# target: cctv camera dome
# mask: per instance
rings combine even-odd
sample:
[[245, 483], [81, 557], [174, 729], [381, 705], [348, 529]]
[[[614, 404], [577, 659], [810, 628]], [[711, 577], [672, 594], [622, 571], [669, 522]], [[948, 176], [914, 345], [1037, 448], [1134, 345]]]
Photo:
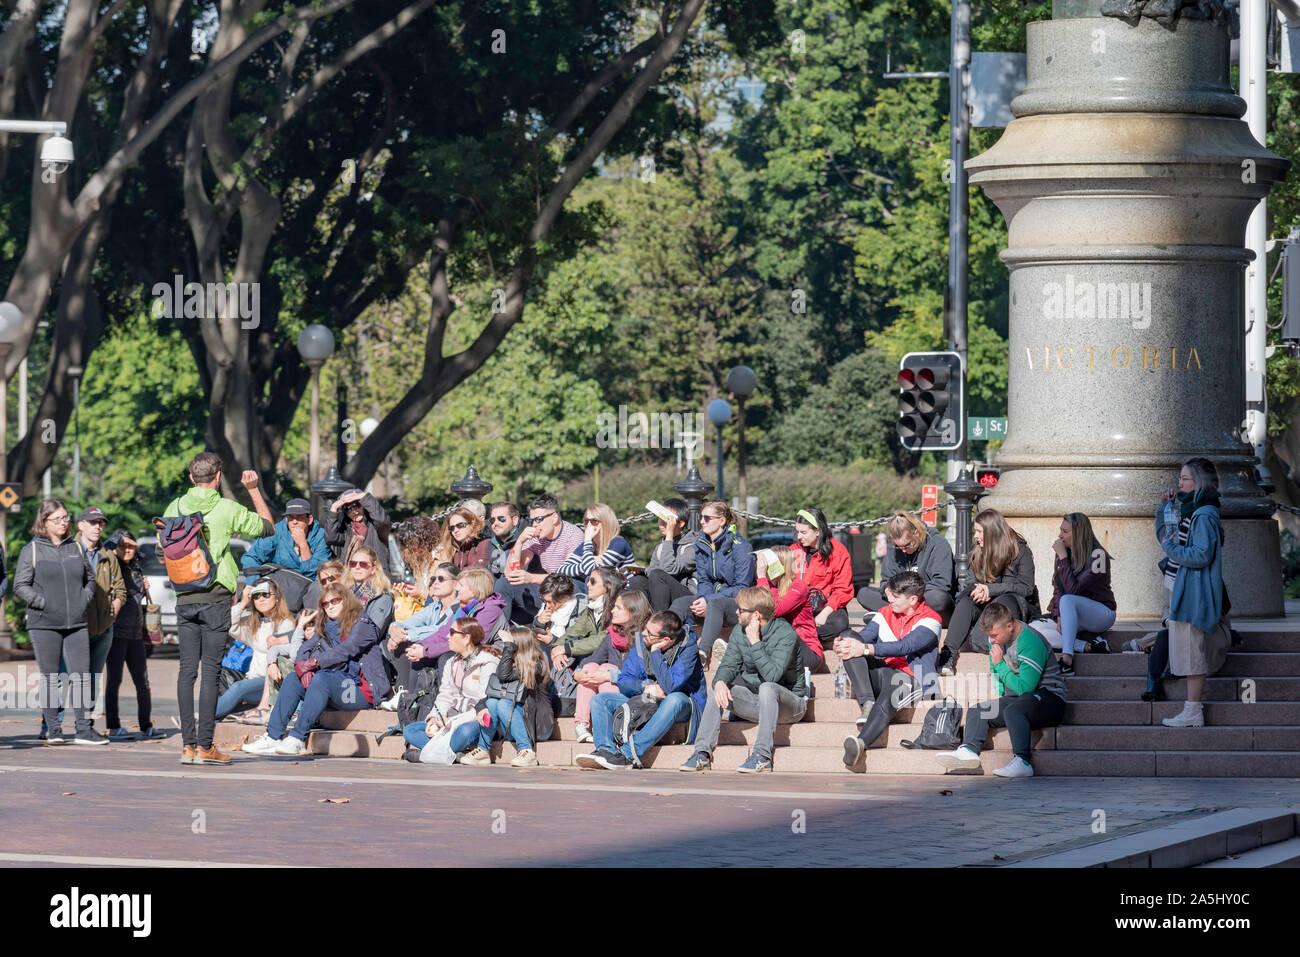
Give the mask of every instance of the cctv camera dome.
[[41, 164], [46, 165], [58, 165], [64, 167], [74, 162], [74, 151], [72, 141], [64, 137], [54, 136], [46, 140], [42, 147], [41, 156]]

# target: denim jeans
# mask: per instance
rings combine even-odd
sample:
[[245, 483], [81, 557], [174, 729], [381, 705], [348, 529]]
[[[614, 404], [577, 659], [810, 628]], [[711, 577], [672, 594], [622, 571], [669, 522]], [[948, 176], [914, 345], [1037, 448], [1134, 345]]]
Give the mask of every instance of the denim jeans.
[[362, 710], [372, 707], [362, 694], [360, 684], [342, 671], [317, 671], [308, 687], [304, 689], [296, 673], [291, 672], [285, 678], [267, 726], [267, 733], [272, 739], [279, 740], [285, 736], [287, 723], [297, 706], [299, 714], [290, 735], [304, 741], [320, 715], [329, 707], [339, 710]]
[[[500, 698], [488, 698], [484, 702], [491, 720], [488, 726], [479, 725], [478, 747], [486, 751], [490, 749], [493, 739], [499, 730], [503, 737], [508, 733], [518, 750], [535, 750], [529, 735], [524, 716], [524, 705]], [[509, 719], [509, 727], [504, 725]]]
[[612, 734], [613, 713], [630, 699], [620, 693], [604, 693], [596, 696], [591, 705], [593, 742], [595, 748], [609, 752], [619, 751], [630, 760], [634, 760], [655, 746], [674, 724], [689, 720], [691, 715], [691, 702], [688, 696], [680, 692], [673, 692], [662, 700], [650, 720], [619, 748], [615, 746]]
[[217, 720], [252, 707], [261, 702], [266, 678], [262, 677], [246, 678], [235, 682], [219, 697], [216, 714]]
[[1058, 607], [1060, 628], [1062, 639], [1062, 653], [1073, 656], [1080, 642], [1076, 640], [1077, 634], [1081, 630], [1100, 634], [1106, 632], [1115, 624], [1116, 612], [1093, 600], [1075, 595], [1068, 594], [1061, 596]]
[[424, 721], [417, 721], [405, 725], [403, 729], [403, 735], [404, 739], [409, 746], [421, 749], [428, 744], [430, 738], [426, 731], [426, 725]]
[[541, 606], [540, 593], [536, 584], [512, 584], [502, 575], [495, 581], [494, 590], [497, 595], [501, 596], [505, 603], [503, 620], [525, 626], [531, 624]]
[[466, 721], [455, 727], [451, 733], [449, 742], [450, 750], [459, 755], [468, 751], [478, 742], [480, 726], [476, 721]]

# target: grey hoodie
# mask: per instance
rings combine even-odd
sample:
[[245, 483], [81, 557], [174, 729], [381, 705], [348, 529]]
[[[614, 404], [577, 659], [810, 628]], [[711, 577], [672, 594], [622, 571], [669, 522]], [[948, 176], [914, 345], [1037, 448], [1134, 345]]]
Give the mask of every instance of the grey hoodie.
[[95, 576], [85, 553], [74, 536], [70, 536], [56, 546], [44, 536], [35, 536], [20, 552], [15, 578], [14, 593], [27, 604], [27, 624], [29, 628], [74, 629], [87, 626], [87, 609], [95, 593]]

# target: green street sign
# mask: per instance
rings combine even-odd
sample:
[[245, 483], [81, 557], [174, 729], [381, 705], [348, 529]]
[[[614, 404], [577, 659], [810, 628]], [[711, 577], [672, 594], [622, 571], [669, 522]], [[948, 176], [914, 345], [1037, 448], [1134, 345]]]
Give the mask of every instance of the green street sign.
[[984, 441], [1004, 439], [1007, 433], [1007, 417], [969, 417], [968, 422], [968, 439]]

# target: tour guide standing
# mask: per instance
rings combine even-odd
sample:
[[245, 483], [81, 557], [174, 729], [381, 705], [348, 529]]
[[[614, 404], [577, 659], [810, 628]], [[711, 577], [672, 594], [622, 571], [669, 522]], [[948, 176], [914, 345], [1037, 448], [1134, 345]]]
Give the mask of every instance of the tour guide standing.
[[[230, 764], [233, 759], [213, 746], [218, 697], [218, 679], [230, 621], [230, 608], [239, 575], [228, 545], [232, 535], [253, 538], [274, 535], [273, 517], [258, 487], [258, 474], [252, 470], [243, 471], [240, 480], [252, 499], [256, 513], [225, 497], [219, 491], [223, 461], [213, 452], [201, 452], [189, 464], [189, 477], [194, 487], [168, 505], [162, 517], [202, 513], [208, 548], [217, 570], [215, 583], [209, 589], [177, 594], [177, 616], [180, 658], [177, 699], [181, 717], [183, 745], [181, 764]], [[194, 683], [202, 662], [197, 733], [194, 714]]]

